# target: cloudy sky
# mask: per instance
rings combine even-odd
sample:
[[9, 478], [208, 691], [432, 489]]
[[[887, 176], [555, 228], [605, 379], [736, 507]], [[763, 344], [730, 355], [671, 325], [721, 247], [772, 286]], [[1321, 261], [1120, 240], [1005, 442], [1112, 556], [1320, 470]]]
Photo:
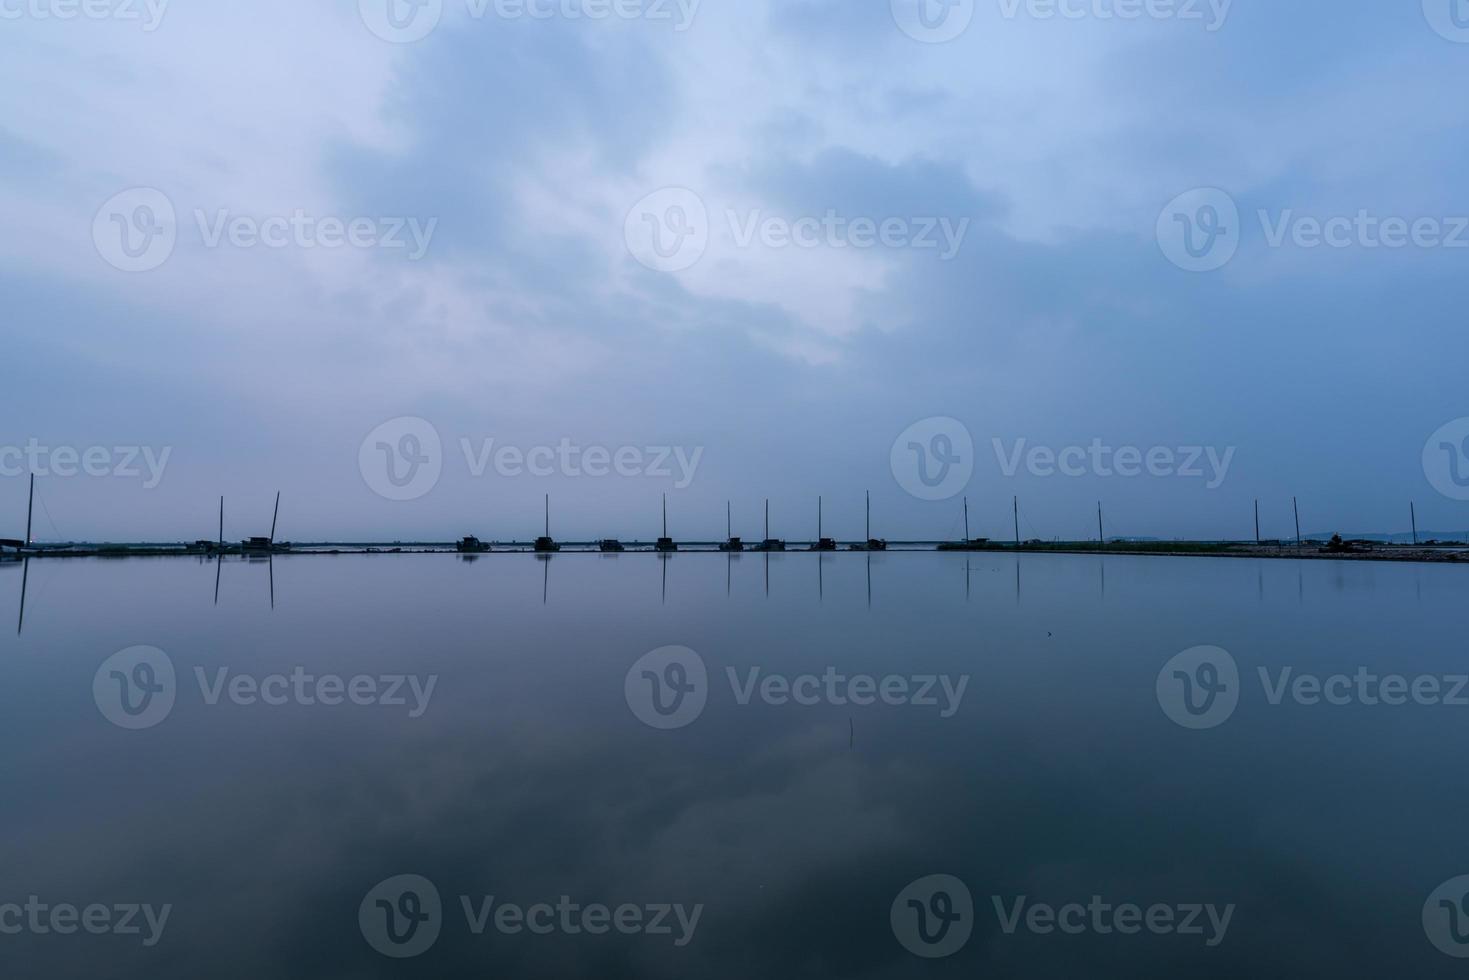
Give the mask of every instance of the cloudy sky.
[[1306, 532], [1406, 531], [1411, 500], [1423, 528], [1469, 529], [1469, 343], [1463, 314], [1469, 259], [1468, 3], [1452, 0], [1373, 3], [1178, 0], [295, 0], [0, 0], [0, 324], [8, 373], [0, 394], [0, 536], [21, 535], [27, 468], [39, 470], [38, 539], [188, 539], [213, 536], [219, 495], [227, 496], [229, 537], [266, 533], [274, 491], [284, 492], [280, 536], [296, 540], [528, 536], [549, 493], [558, 537], [652, 536], [665, 490], [675, 536], [717, 537], [732, 499], [738, 534], [759, 537], [761, 501], [771, 497], [773, 534], [810, 537], [822, 494], [830, 533], [857, 538], [868, 488], [880, 533], [893, 538], [955, 536], [967, 494], [976, 533], [1008, 538], [1016, 495], [1026, 538], [1091, 535], [1101, 500], [1113, 535], [1248, 536], [1258, 496], [1268, 537], [1291, 534], [1290, 497], [1300, 495]]

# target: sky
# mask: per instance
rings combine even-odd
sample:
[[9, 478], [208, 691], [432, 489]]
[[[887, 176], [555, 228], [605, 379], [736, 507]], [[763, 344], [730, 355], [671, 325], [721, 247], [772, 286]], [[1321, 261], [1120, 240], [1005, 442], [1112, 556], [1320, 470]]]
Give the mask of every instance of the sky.
[[0, 538], [23, 534], [28, 471], [37, 471], [37, 540], [188, 540], [215, 536], [222, 495], [229, 539], [268, 532], [275, 492], [283, 494], [278, 537], [298, 541], [521, 539], [538, 533], [549, 494], [553, 534], [565, 539], [656, 537], [665, 492], [674, 537], [721, 538], [729, 501], [736, 535], [761, 538], [767, 497], [774, 536], [812, 538], [821, 497], [826, 534], [859, 539], [870, 490], [875, 534], [897, 540], [958, 537], [967, 496], [973, 536], [1011, 537], [1016, 497], [1026, 539], [1094, 536], [1100, 502], [1108, 535], [1249, 538], [1258, 498], [1266, 538], [1293, 535], [1293, 496], [1306, 533], [1407, 532], [1411, 502], [1421, 529], [1469, 529], [1469, 343], [1463, 316], [1469, 258], [1468, 1], [1349, 4], [1319, 0], [464, 0], [0, 0], [0, 326], [8, 378], [0, 389]]

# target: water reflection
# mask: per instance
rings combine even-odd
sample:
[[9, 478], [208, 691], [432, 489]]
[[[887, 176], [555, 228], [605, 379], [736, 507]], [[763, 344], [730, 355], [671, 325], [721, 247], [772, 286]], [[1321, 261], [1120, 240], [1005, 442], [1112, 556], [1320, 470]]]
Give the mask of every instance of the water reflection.
[[[163, 941], [149, 949], [108, 936], [2, 936], [0, 959], [16, 975], [280, 977], [1073, 976], [1081, 960], [1089, 977], [1271, 975], [1285, 944], [1320, 976], [1446, 976], [1457, 965], [1427, 944], [1416, 918], [1429, 890], [1461, 869], [1463, 791], [1439, 746], [1456, 745], [1462, 720], [1453, 708], [1392, 710], [1271, 705], [1259, 690], [1257, 670], [1462, 672], [1457, 637], [1465, 569], [1222, 561], [896, 553], [815, 555], [763, 555], [760, 565], [719, 555], [539, 555], [542, 609], [536, 609], [531, 555], [282, 557], [289, 599], [273, 605], [273, 561], [233, 563], [231, 587], [203, 604], [197, 564], [174, 560], [44, 562], [42, 600], [25, 620], [26, 565], [14, 566], [24, 632], [0, 641], [0, 771], [6, 772], [5, 900], [173, 903]], [[1211, 949], [1182, 937], [1005, 933], [992, 914], [992, 896], [1046, 901], [1220, 902], [1238, 905], [1227, 941]], [[473, 934], [460, 901], [507, 903], [704, 906], [687, 946], [652, 934]], [[1230, 650], [1249, 689], [1233, 719], [1212, 731], [1185, 731], [1159, 710], [1155, 680], [1169, 657], [1204, 643]], [[939, 872], [969, 883], [980, 918], [965, 949], [946, 961], [920, 961], [893, 937], [888, 909], [908, 883]], [[359, 928], [358, 908], [380, 883], [406, 873], [431, 881], [444, 901], [440, 934], [421, 958], [401, 963], [378, 954]], [[143, 643], [167, 653], [178, 680], [168, 718], [145, 730], [120, 730], [94, 704], [93, 679], [107, 657]], [[235, 702], [230, 687], [302, 670], [316, 676], [439, 678], [422, 716], [392, 704]], [[760, 684], [830, 671], [846, 677], [968, 676], [967, 694], [953, 716], [916, 705], [766, 697]], [[707, 672], [707, 704], [683, 727], [654, 729], [629, 710], [629, 672], [640, 657], [674, 644], [696, 652]], [[692, 675], [657, 671], [666, 708]], [[548, 610], [551, 561], [558, 569], [558, 610]], [[1313, 603], [1292, 604], [1310, 578]]]

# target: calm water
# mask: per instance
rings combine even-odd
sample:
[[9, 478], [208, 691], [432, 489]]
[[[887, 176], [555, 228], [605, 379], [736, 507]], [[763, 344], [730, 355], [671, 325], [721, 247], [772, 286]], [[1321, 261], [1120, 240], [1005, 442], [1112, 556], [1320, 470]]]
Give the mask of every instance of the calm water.
[[[30, 563], [23, 633], [15, 634], [23, 569], [0, 566], [0, 602], [11, 614], [0, 649], [0, 772], [4, 789], [0, 906], [0, 975], [23, 977], [1024, 977], [1459, 976], [1466, 966], [1448, 955], [1469, 919], [1430, 895], [1469, 868], [1469, 802], [1461, 762], [1469, 705], [1371, 703], [1354, 688], [1334, 705], [1286, 692], [1275, 705], [1257, 669], [1318, 677], [1359, 672], [1438, 678], [1444, 698], [1468, 667], [1463, 609], [1469, 570], [1454, 567], [1048, 556], [798, 554], [779, 556], [484, 556], [303, 557], [223, 564], [215, 605], [215, 565], [186, 559]], [[1229, 651], [1240, 677], [1189, 660], [1165, 670], [1172, 657], [1203, 644]]]

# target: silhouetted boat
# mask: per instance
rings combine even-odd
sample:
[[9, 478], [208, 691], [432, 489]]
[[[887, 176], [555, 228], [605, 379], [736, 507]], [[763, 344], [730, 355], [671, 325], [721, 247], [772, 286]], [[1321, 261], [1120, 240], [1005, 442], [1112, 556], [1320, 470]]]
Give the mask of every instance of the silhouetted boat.
[[534, 545], [534, 550], [538, 553], [551, 553], [560, 551], [560, 545], [553, 540], [549, 533], [549, 495], [545, 496], [545, 535], [537, 538]]
[[678, 546], [667, 533], [667, 511], [666, 492], [663, 496], [663, 535], [656, 541], [655, 550], [659, 552], [672, 552], [678, 550]]
[[766, 552], [777, 551], [786, 551], [786, 546], [783, 540], [771, 538], [769, 530], [769, 502], [767, 498], [765, 502], [765, 539], [758, 545], [753, 550]]
[[823, 502], [820, 496], [818, 498], [818, 537], [817, 541], [810, 550], [815, 551], [837, 551], [837, 545], [834, 539], [828, 538], [823, 536]]
[[247, 554], [261, 554], [270, 553], [278, 550], [274, 540], [278, 520], [280, 497], [280, 492], [278, 491], [275, 503], [270, 536], [266, 537], [254, 536], [242, 541], [242, 550]]
[[456, 546], [456, 552], [464, 554], [477, 554], [490, 552], [492, 550], [491, 546], [483, 542], [475, 536], [466, 536], [460, 540]]
[[969, 538], [969, 524], [967, 504], [967, 497], [964, 497], [964, 521], [965, 535], [963, 541], [939, 543], [936, 550], [941, 551], [974, 551], [985, 550], [990, 542], [988, 538], [973, 539]]
[[600, 552], [612, 553], [623, 552], [627, 549], [618, 539], [604, 539], [598, 543]]
[[732, 535], [732, 522], [731, 503], [727, 501], [727, 538], [726, 542], [720, 545], [720, 550], [726, 552], [741, 552], [745, 549], [741, 538]]
[[883, 539], [875, 539], [871, 536], [870, 505], [870, 491], [868, 491], [866, 501], [866, 532], [867, 540], [865, 544], [852, 545], [852, 551], [887, 551], [887, 542]]

